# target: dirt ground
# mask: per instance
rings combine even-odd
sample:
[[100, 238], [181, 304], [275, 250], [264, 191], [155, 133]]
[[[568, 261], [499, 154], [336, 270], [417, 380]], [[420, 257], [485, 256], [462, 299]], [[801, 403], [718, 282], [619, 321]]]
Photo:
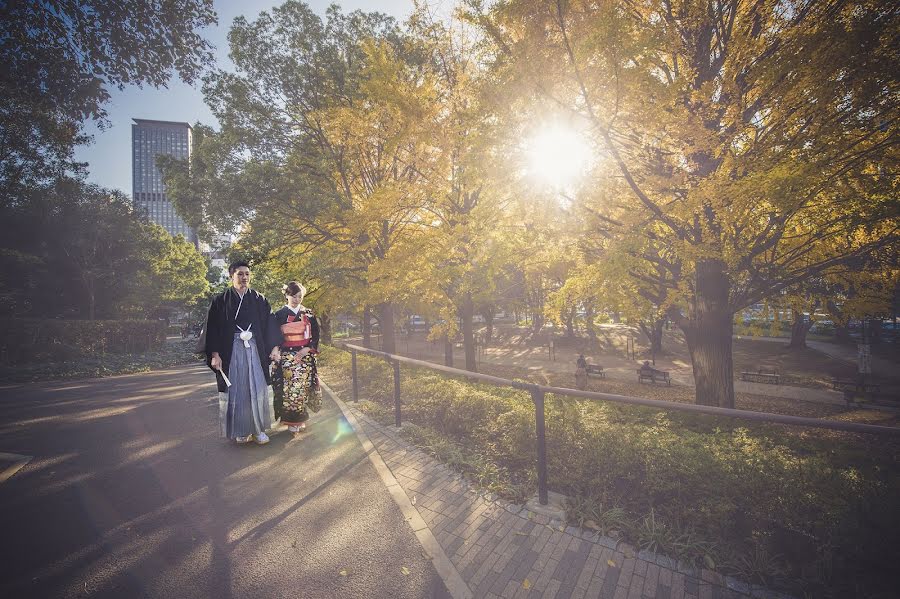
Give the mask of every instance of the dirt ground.
[[[528, 338], [528, 329], [510, 324], [496, 325], [492, 343], [478, 350], [478, 370], [507, 378], [524, 378], [545, 384], [568, 387], [574, 386], [572, 375], [575, 359], [579, 353], [610, 370], [630, 371], [642, 360], [651, 358], [644, 335], [624, 325], [605, 325], [598, 327], [596, 340], [581, 336], [566, 339], [559, 330], [554, 333], [555, 361], [551, 359], [546, 337], [539, 342]], [[832, 378], [852, 378], [857, 373], [854, 362], [833, 357], [811, 348], [797, 350], [788, 348], [786, 339], [735, 338], [732, 347], [736, 380], [742, 371], [756, 371], [758, 367], [774, 368], [782, 375], [782, 385], [828, 389]], [[888, 414], [871, 414], [871, 410], [848, 409], [840, 406], [743, 393], [738, 393], [735, 400], [739, 408], [778, 413], [823, 417], [860, 412], [850, 419], [875, 423], [894, 418]], [[599, 379], [591, 377], [590, 390], [678, 401], [693, 402], [694, 392], [691, 386], [659, 387], [613, 378]], [[689, 352], [680, 331], [674, 328], [664, 332], [663, 355], [655, 356], [657, 368], [670, 370], [677, 383], [678, 376], [690, 378], [692, 370]], [[878, 361], [873, 361], [873, 377], [882, 384], [881, 396], [900, 401], [900, 352], [881, 351]], [[426, 340], [424, 331], [408, 335], [402, 334], [397, 337], [397, 350], [401, 355], [443, 363], [444, 353], [443, 344]], [[461, 343], [455, 343], [454, 364], [460, 368], [465, 361]], [[627, 358], [626, 346], [635, 344], [637, 361]], [[374, 338], [376, 349], [379, 340]]]

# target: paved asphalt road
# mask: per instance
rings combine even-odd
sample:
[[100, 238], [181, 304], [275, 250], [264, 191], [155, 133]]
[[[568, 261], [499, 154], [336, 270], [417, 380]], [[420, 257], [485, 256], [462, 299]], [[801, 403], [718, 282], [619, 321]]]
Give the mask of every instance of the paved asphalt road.
[[450, 597], [447, 591], [337, 407], [327, 397], [321, 413], [314, 415], [309, 431], [296, 440], [286, 432], [274, 436], [268, 446], [234, 446], [217, 437], [217, 407], [211, 374], [204, 368], [194, 366], [139, 375], [0, 388], [0, 452], [33, 456], [32, 461], [0, 486], [0, 597], [186, 597], [399, 598]]

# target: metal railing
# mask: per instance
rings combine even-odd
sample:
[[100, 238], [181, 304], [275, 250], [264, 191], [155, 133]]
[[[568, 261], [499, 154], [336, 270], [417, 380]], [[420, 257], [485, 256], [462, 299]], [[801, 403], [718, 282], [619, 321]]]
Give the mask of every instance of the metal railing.
[[400, 428], [402, 422], [400, 392], [400, 363], [433, 370], [490, 384], [529, 391], [535, 407], [535, 420], [537, 443], [538, 494], [540, 504], [547, 505], [548, 501], [545, 422], [544, 406], [546, 393], [579, 398], [650, 407], [666, 411], [689, 412], [740, 419], [859, 433], [900, 435], [900, 428], [777, 414], [673, 402], [613, 394], [539, 385], [454, 368], [344, 343], [342, 347], [351, 352], [352, 400], [358, 402], [359, 390], [357, 368], [357, 353], [383, 358], [391, 364], [393, 369], [395, 425]]

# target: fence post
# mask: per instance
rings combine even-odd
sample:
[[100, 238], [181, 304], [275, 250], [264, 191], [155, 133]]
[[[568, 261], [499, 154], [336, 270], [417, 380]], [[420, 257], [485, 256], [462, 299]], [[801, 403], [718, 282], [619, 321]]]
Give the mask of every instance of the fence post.
[[352, 378], [352, 399], [354, 402], [358, 402], [358, 387], [357, 364], [357, 353], [355, 349], [351, 349]]
[[394, 391], [395, 413], [395, 426], [399, 428], [401, 425], [401, 414], [400, 391], [400, 365], [398, 360], [392, 360], [393, 369]]
[[537, 457], [538, 491], [539, 501], [540, 505], [548, 505], [547, 473], [546, 452], [545, 424], [544, 403], [545, 395], [543, 391], [534, 386], [529, 389], [535, 406], [537, 443]]

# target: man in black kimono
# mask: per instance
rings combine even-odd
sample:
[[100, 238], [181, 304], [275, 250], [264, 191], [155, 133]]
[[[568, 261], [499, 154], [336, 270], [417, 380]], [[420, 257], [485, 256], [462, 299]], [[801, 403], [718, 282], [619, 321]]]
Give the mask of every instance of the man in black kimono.
[[220, 417], [223, 435], [242, 444], [254, 440], [260, 445], [270, 441], [264, 430], [272, 426], [274, 418], [270, 388], [269, 362], [281, 359], [279, 347], [283, 340], [269, 303], [263, 295], [250, 288], [250, 267], [245, 261], [236, 261], [229, 266], [232, 287], [213, 299], [207, 318], [205, 351], [209, 367], [215, 372], [220, 400]]

